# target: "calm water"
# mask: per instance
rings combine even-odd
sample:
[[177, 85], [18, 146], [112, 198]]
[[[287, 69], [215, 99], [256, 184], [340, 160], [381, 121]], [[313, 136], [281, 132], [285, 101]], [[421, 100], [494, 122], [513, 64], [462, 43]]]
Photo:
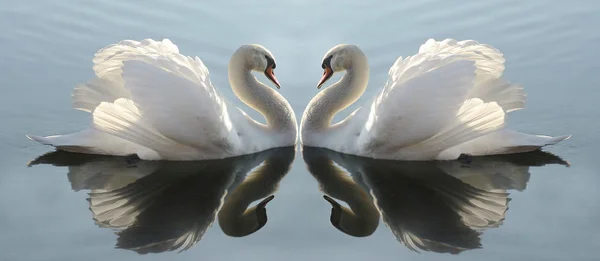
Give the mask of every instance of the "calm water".
[[[339, 260], [555, 260], [597, 260], [600, 256], [599, 158], [595, 149], [600, 146], [600, 112], [597, 108], [600, 82], [600, 52], [596, 49], [600, 38], [600, 3], [593, 1], [508, 0], [478, 1], [309, 1], [144, 1], [17, 1], [0, 0], [0, 115], [0, 260]], [[223, 161], [181, 164], [139, 162], [133, 159], [49, 154], [35, 161], [40, 164], [28, 168], [26, 163], [52, 150], [24, 138], [27, 133], [45, 135], [74, 132], [87, 126], [90, 115], [71, 109], [70, 94], [75, 85], [93, 76], [91, 59], [97, 49], [123, 39], [170, 38], [184, 54], [200, 57], [211, 71], [213, 81], [225, 96], [234, 99], [226, 80], [226, 65], [232, 52], [243, 43], [260, 43], [270, 49], [278, 60], [277, 75], [283, 86], [280, 90], [300, 116], [311, 97], [316, 94], [322, 56], [331, 46], [343, 42], [359, 44], [371, 59], [371, 85], [359, 103], [372, 96], [384, 82], [390, 65], [400, 56], [413, 55], [428, 38], [475, 39], [501, 49], [507, 60], [506, 78], [524, 85], [528, 95], [527, 109], [509, 114], [509, 126], [520, 131], [553, 135], [572, 134], [572, 139], [546, 150], [561, 158], [542, 153], [507, 157], [494, 157], [436, 165], [384, 162], [349, 157], [324, 150], [286, 149]], [[274, 193], [275, 197], [266, 206], [247, 209]], [[177, 254], [172, 248], [188, 246], [187, 250]], [[249, 176], [244, 175], [266, 160], [263, 165]], [[348, 206], [358, 215], [349, 217]], [[340, 174], [335, 168], [347, 170], [349, 174]], [[322, 196], [326, 193], [334, 207]], [[403, 243], [421, 251], [413, 251]]]

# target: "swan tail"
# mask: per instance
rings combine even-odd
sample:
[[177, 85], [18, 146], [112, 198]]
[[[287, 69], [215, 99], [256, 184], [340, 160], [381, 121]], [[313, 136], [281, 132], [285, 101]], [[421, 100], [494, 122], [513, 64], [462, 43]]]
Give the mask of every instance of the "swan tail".
[[428, 139], [407, 148], [409, 150], [417, 151], [427, 154], [437, 154], [446, 149], [460, 144], [498, 130], [504, 127], [505, 119], [505, 111], [495, 102], [484, 103], [481, 99], [468, 99], [459, 110], [453, 121], [443, 128], [435, 135]]
[[503, 129], [498, 131], [482, 136], [459, 145], [451, 148], [441, 153], [444, 154], [458, 155], [463, 154], [474, 156], [509, 154], [528, 152], [539, 150], [546, 146], [553, 145], [565, 140], [569, 139], [571, 135], [552, 136], [528, 134], [507, 129]]
[[82, 131], [70, 134], [48, 136], [44, 137], [35, 135], [26, 135], [27, 138], [45, 145], [53, 146], [58, 150], [77, 153], [91, 154], [124, 156], [134, 154], [143, 147], [129, 142], [108, 134], [92, 129], [87, 129]]
[[[141, 144], [160, 155], [155, 155], [151, 154], [147, 155], [137, 153], [141, 159], [148, 160], [156, 159], [173, 156], [179, 158], [186, 153], [190, 153], [191, 148], [175, 142], [159, 133], [151, 124], [144, 120], [135, 104], [130, 99], [120, 98], [113, 103], [103, 102], [93, 111], [93, 127], [99, 130], [136, 144]], [[172, 155], [180, 153], [183, 155]]]
[[48, 136], [44, 137], [35, 135], [26, 135], [27, 138], [45, 145], [53, 146], [58, 150], [77, 153], [92, 154], [106, 154], [102, 151], [88, 145], [86, 141], [81, 139], [79, 133], [75, 133], [73, 134]]
[[35, 141], [43, 145], [46, 145], [54, 147], [58, 150], [70, 152], [89, 154], [102, 154], [90, 147], [84, 145], [80, 145], [81, 141], [79, 141], [71, 137], [77, 134], [60, 135], [56, 135], [43, 137], [41, 136], [27, 134], [26, 137], [31, 140]]

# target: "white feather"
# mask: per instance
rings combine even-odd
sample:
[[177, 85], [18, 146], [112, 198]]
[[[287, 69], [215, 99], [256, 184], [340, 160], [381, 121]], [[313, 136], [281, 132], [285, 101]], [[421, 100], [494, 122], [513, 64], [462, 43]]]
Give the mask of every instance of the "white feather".
[[[384, 157], [394, 159], [412, 160], [436, 158], [439, 153], [446, 149], [502, 128], [504, 124], [504, 112], [496, 102], [485, 103], [479, 98], [468, 98], [468, 94], [474, 87], [476, 63], [453, 55], [443, 57], [437, 56], [418, 57], [395, 64], [390, 71], [388, 82], [370, 106], [369, 118], [374, 118], [371, 129], [367, 126], [359, 136], [358, 145], [372, 156], [378, 158]], [[434, 66], [444, 64], [438, 67]]]
[[[247, 57], [259, 52], [269, 53], [263, 47], [252, 45], [242, 46], [230, 61], [238, 71], [234, 72], [239, 88], [253, 88], [252, 96], [262, 95], [260, 102], [270, 102], [270, 107], [264, 107], [264, 111], [279, 113], [271, 126], [265, 126], [255, 121], [224, 98], [211, 83], [208, 69], [198, 57], [193, 58], [180, 54], [177, 46], [167, 39], [160, 41], [147, 39], [140, 42], [127, 40], [100, 49], [93, 59], [96, 78], [76, 87], [72, 95], [72, 105], [76, 109], [92, 113], [93, 119], [92, 127], [80, 133], [44, 137], [28, 135], [30, 139], [65, 150], [83, 153], [117, 155], [137, 154], [140, 158], [148, 160], [189, 160], [216, 159], [252, 153], [276, 147], [295, 145], [296, 133], [295, 116], [286, 100], [276, 92], [265, 86], [257, 89], [257, 84], [244, 76], [250, 72], [246, 64]], [[245, 102], [250, 98], [239, 97]]]
[[305, 111], [302, 124], [302, 141], [304, 145], [327, 148], [345, 153], [375, 158], [405, 160], [449, 160], [458, 158], [461, 154], [484, 155], [531, 151], [566, 139], [571, 136], [551, 137], [518, 133], [504, 129], [507, 112], [525, 108], [526, 96], [522, 86], [510, 83], [502, 78], [505, 67], [503, 54], [494, 47], [471, 40], [459, 41], [450, 38], [439, 42], [429, 38], [414, 56], [398, 58], [389, 70], [387, 82], [375, 97], [340, 122], [332, 125], [318, 118], [328, 119], [357, 99], [364, 90], [369, 79], [367, 58], [358, 47], [350, 45], [339, 45], [331, 49], [324, 57], [330, 57], [334, 68], [341, 68], [350, 71], [342, 79], [315, 97]]

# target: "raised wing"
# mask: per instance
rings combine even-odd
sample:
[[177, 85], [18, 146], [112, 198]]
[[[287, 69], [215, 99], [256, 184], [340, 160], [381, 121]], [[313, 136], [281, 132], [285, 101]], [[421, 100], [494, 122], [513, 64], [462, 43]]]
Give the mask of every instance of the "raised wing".
[[180, 54], [177, 46], [167, 39], [160, 41], [155, 41], [151, 39], [146, 39], [140, 42], [131, 40], [125, 40], [118, 43], [109, 45], [97, 51], [93, 60], [93, 67], [96, 77], [83, 84], [79, 84], [74, 90], [72, 94], [72, 104], [75, 109], [91, 112], [102, 102], [112, 102], [119, 98], [130, 98], [130, 94], [124, 87], [124, 82], [122, 76], [123, 61], [134, 60], [146, 60], [152, 56]]
[[476, 70], [476, 77], [473, 88], [469, 91], [468, 98], [478, 98], [486, 102], [496, 102], [507, 112], [524, 108], [526, 100], [526, 95], [522, 86], [516, 84], [512, 84], [501, 78], [505, 68], [505, 59], [499, 50], [489, 45], [483, 44], [473, 40], [457, 41], [453, 39], [446, 39], [440, 42], [430, 39], [420, 46], [419, 53], [434, 55], [458, 55], [463, 59], [475, 62]]
[[208, 70], [198, 57], [192, 58], [179, 54], [177, 47], [168, 40], [160, 42], [145, 40], [140, 43], [132, 41], [124, 41], [100, 50], [96, 55], [94, 69], [99, 80], [111, 84], [105, 85], [94, 85], [88, 84], [76, 91], [75, 97], [86, 97], [76, 101], [82, 109], [94, 111], [94, 127], [101, 130], [139, 144], [143, 144], [157, 151], [173, 151], [173, 146], [187, 149], [196, 149], [208, 155], [212, 151], [217, 153], [230, 150], [235, 140], [235, 131], [229, 118], [226, 102], [211, 84]]
[[[414, 56], [404, 59], [400, 57], [390, 69], [387, 83], [372, 102], [367, 122], [358, 141], [363, 143], [364, 149], [376, 154], [399, 152], [403, 148], [411, 147], [410, 152], [417, 158], [435, 155], [443, 149], [483, 135], [501, 128], [504, 123], [504, 112], [496, 102], [485, 102], [478, 98], [468, 97], [478, 79], [477, 61], [467, 59], [464, 55], [440, 52], [422, 52]], [[402, 152], [406, 159], [410, 159], [406, 152]]]

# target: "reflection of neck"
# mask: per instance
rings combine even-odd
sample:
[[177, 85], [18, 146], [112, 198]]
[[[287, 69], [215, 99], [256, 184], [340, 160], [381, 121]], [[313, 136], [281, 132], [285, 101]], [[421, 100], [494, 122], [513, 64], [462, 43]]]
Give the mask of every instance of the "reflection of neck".
[[[267, 218], [265, 205], [273, 198], [272, 196], [268, 197], [260, 203], [253, 207], [249, 208], [248, 207], [252, 202], [254, 200], [244, 200], [238, 195], [231, 195], [236, 198], [229, 198], [225, 203], [219, 212], [218, 219], [219, 217], [219, 224], [223, 232], [228, 235], [234, 237], [241, 237], [249, 235], [263, 227], [267, 223]], [[237, 190], [233, 192], [236, 193]]]
[[[268, 195], [275, 191], [279, 182], [287, 172], [293, 159], [293, 153], [289, 155], [282, 151], [283, 154], [275, 155], [271, 158], [267, 159], [262, 166], [261, 166], [252, 173], [226, 197], [225, 201], [218, 214], [219, 224], [223, 232], [229, 236], [238, 237], [246, 236], [255, 232], [264, 226], [267, 221], [267, 216], [265, 206], [274, 197]], [[264, 199], [254, 207], [248, 208], [250, 204], [259, 199]]]
[[232, 56], [230, 61], [228, 71], [230, 84], [234, 92], [239, 99], [253, 109], [261, 113], [265, 118], [267, 123], [267, 127], [278, 132], [288, 131], [296, 129], [296, 120], [293, 110], [285, 98], [276, 91], [257, 80], [252, 74], [249, 66], [247, 63], [243, 52], [239, 51]]
[[362, 237], [371, 235], [377, 228], [379, 221], [379, 214], [370, 197], [367, 192], [362, 189], [348, 176], [333, 164], [331, 160], [318, 157], [314, 157], [304, 154], [308, 165], [309, 171], [313, 174], [320, 184], [323, 191], [332, 197], [346, 202], [350, 208], [343, 207], [332, 199], [325, 196], [325, 198], [332, 206], [330, 221], [336, 228], [345, 233], [353, 236]]
[[364, 54], [356, 52], [352, 56], [352, 64], [346, 70], [346, 74], [337, 82], [326, 88], [315, 96], [310, 102], [303, 115], [301, 128], [304, 130], [317, 131], [323, 131], [329, 128], [332, 120], [337, 113], [351, 105], [359, 99], [366, 89], [369, 77], [369, 69], [367, 60]]
[[378, 226], [379, 218], [379, 214], [367, 193], [354, 184], [352, 187], [346, 187], [331, 194], [348, 204], [350, 208], [344, 207], [330, 198], [326, 198], [332, 205], [331, 215], [330, 220], [332, 224], [341, 231], [347, 234], [358, 237], [370, 236]]

